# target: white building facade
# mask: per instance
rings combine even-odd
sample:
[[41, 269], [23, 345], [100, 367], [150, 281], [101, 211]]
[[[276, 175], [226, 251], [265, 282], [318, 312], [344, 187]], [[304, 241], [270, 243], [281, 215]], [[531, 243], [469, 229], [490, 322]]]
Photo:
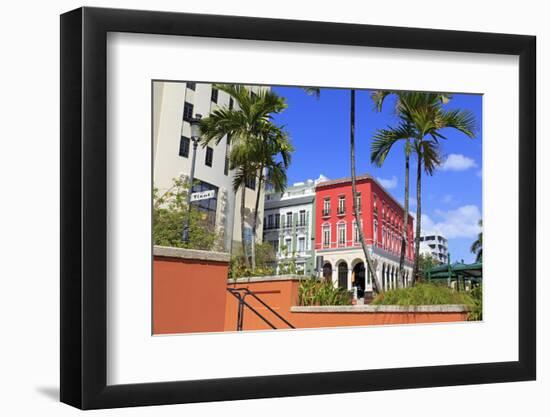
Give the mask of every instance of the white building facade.
[[[206, 118], [214, 110], [221, 107], [239, 108], [237, 104], [228, 94], [213, 88], [212, 84], [174, 81], [153, 81], [153, 165], [154, 185], [161, 193], [172, 186], [174, 178], [189, 177], [191, 169], [193, 147], [189, 120], [199, 114]], [[224, 250], [231, 252], [240, 246], [235, 243], [241, 242], [240, 190], [234, 194], [232, 184], [234, 173], [229, 168], [229, 154], [231, 147], [230, 139], [224, 138], [217, 144], [213, 143], [204, 148], [200, 143], [196, 150], [195, 181], [194, 192], [214, 190], [214, 197], [194, 203], [207, 214], [221, 235]], [[252, 217], [257, 193], [261, 193], [259, 210], [257, 236], [260, 241], [262, 235], [263, 203], [263, 189], [257, 191], [255, 182], [250, 182], [246, 190], [245, 234], [251, 238]], [[249, 87], [251, 91], [257, 91], [264, 87]]]
[[420, 253], [426, 255], [431, 255], [434, 259], [440, 263], [448, 263], [448, 241], [443, 235], [435, 233], [428, 234], [420, 236]]
[[263, 236], [264, 242], [270, 243], [274, 249], [277, 261], [277, 274], [289, 262], [295, 262], [297, 273], [307, 275], [315, 275], [315, 250], [314, 246], [315, 218], [315, 184], [327, 178], [322, 176], [317, 180], [311, 180], [295, 183], [286, 189], [284, 193], [266, 192], [264, 210], [264, 232]]

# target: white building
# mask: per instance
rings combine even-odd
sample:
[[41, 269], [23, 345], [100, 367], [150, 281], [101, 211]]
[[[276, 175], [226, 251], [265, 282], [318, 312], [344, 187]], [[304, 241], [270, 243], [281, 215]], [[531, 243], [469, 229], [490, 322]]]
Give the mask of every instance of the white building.
[[440, 263], [447, 263], [448, 259], [448, 243], [446, 238], [440, 234], [432, 233], [434, 234], [427, 234], [420, 237], [420, 253], [426, 255], [430, 255]]
[[266, 192], [264, 210], [264, 242], [269, 242], [274, 248], [277, 259], [277, 271], [279, 272], [285, 263], [293, 259], [296, 263], [297, 272], [313, 276], [315, 267], [314, 248], [315, 214], [315, 186], [318, 182], [328, 180], [322, 175], [316, 180], [309, 179], [304, 182], [298, 182], [287, 188], [284, 193]]
[[[161, 192], [171, 187], [174, 178], [190, 175], [193, 147], [190, 138], [190, 119], [198, 114], [206, 117], [214, 110], [220, 107], [237, 107], [237, 103], [227, 94], [212, 87], [213, 84], [172, 81], [153, 81], [153, 154], [154, 184]], [[225, 138], [217, 144], [213, 143], [207, 147], [198, 145], [195, 168], [195, 179], [199, 184], [194, 187], [193, 191], [215, 190], [214, 198], [193, 203], [209, 214], [211, 220], [222, 235], [225, 250], [230, 251], [240, 246], [234, 243], [241, 241], [240, 204], [236, 203], [240, 201], [241, 190], [236, 195], [232, 189], [233, 173], [229, 168], [230, 139]], [[253, 211], [257, 192], [255, 183], [250, 183], [246, 191], [246, 220], [247, 235], [252, 237], [251, 230]], [[262, 235], [263, 199], [261, 194], [257, 235], [259, 241]], [[259, 91], [262, 87], [250, 87], [250, 91]]]

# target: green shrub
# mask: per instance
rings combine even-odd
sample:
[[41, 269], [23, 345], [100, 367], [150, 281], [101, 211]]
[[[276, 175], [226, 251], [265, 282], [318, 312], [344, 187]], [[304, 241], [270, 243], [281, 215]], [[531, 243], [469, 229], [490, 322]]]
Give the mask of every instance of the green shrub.
[[[163, 246], [207, 250], [222, 250], [222, 236], [211, 223], [204, 212], [197, 210], [193, 205], [189, 211], [187, 204], [187, 196], [189, 187], [185, 180], [180, 178], [174, 178], [170, 188], [162, 193], [155, 187], [153, 191], [153, 244]], [[189, 216], [189, 242], [182, 242], [182, 232]]]
[[481, 287], [477, 287], [469, 292], [459, 292], [442, 285], [437, 285], [429, 283], [419, 283], [412, 287], [389, 290], [376, 296], [371, 303], [377, 305], [399, 305], [403, 306], [457, 304], [468, 306], [470, 311], [468, 316], [468, 320], [481, 320], [482, 302], [481, 291]]
[[470, 307], [469, 320], [474, 321], [478, 321], [482, 320], [482, 286], [478, 285], [470, 291], [470, 295], [473, 301], [473, 303]]
[[314, 277], [301, 280], [299, 284], [299, 305], [304, 306], [344, 305], [351, 305], [351, 292], [341, 288], [335, 288], [332, 282], [325, 280], [319, 280]]

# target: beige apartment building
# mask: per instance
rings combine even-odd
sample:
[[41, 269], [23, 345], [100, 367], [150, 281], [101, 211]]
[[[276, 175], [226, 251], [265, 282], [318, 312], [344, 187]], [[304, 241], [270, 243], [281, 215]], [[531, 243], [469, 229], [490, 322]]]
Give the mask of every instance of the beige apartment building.
[[[226, 106], [238, 108], [237, 103], [227, 94], [214, 88], [212, 84], [174, 81], [153, 81], [153, 171], [154, 185], [162, 192], [170, 187], [174, 178], [190, 176], [193, 147], [190, 135], [190, 125], [189, 120], [199, 114], [204, 118], [217, 108]], [[229, 168], [229, 158], [231, 143], [226, 137], [218, 143], [203, 147], [200, 143], [197, 149], [195, 168], [195, 178], [196, 184], [193, 191], [201, 191], [214, 190], [214, 197], [192, 203], [208, 214], [209, 218], [221, 234], [225, 251], [232, 252], [240, 247], [241, 237], [241, 217], [240, 208], [241, 190], [234, 194], [232, 185], [234, 173]], [[245, 235], [252, 239], [252, 219], [257, 192], [261, 193], [258, 219], [257, 240], [261, 242], [263, 231], [263, 219], [264, 189], [258, 190], [255, 182], [251, 182], [246, 188]], [[254, 86], [249, 89], [256, 92], [265, 87]]]

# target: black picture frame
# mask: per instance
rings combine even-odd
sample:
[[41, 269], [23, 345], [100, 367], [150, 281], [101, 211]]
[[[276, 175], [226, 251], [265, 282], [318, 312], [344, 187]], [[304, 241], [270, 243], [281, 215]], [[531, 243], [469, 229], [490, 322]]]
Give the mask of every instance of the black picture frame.
[[[61, 401], [82, 409], [89, 409], [337, 393], [534, 380], [536, 376], [536, 117], [536, 38], [531, 36], [288, 20], [146, 11], [94, 8], [84, 7], [61, 15], [61, 378]], [[519, 56], [519, 269], [519, 361], [507, 362], [264, 376], [107, 386], [107, 324], [106, 299], [107, 189], [106, 96], [107, 92], [106, 51], [108, 32], [121, 32], [277, 41], [514, 55]]]

